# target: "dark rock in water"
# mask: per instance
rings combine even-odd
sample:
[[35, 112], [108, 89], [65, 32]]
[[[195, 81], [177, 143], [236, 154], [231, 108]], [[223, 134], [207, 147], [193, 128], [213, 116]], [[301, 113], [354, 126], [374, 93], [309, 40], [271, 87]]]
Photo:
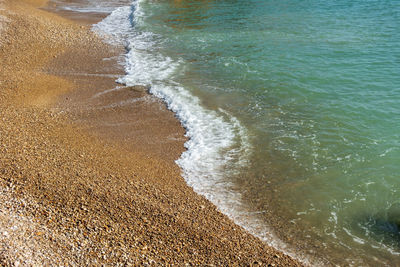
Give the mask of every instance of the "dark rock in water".
[[370, 228], [373, 232], [374, 234], [383, 235], [391, 238], [400, 241], [400, 236], [399, 227], [396, 222], [395, 224], [394, 222], [382, 219], [371, 218], [369, 224], [370, 222]]
[[392, 223], [396, 224], [396, 225], [400, 230], [400, 204], [398, 203], [394, 203], [396, 204], [392, 204], [387, 213], [388, 215], [388, 221], [392, 222]]
[[151, 87], [150, 85], [145, 86], [141, 85], [134, 85], [136, 86], [132, 86], [126, 87], [126, 89], [137, 92], [148, 92]]
[[400, 248], [400, 204], [394, 204], [386, 211], [379, 215], [368, 216], [363, 220], [359, 221], [361, 228], [368, 229], [365, 234], [376, 240], [387, 244], [393, 246]]

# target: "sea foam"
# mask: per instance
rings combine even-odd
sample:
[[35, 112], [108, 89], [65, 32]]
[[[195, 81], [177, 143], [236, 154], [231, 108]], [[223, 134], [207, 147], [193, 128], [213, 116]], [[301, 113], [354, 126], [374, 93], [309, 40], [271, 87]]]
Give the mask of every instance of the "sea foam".
[[161, 38], [154, 33], [139, 30], [145, 15], [140, 6], [141, 2], [137, 1], [128, 7], [121, 7], [115, 10], [101, 22], [94, 26], [94, 30], [100, 33], [110, 42], [119, 42], [126, 46], [128, 52], [125, 57], [125, 65], [126, 75], [118, 79], [118, 82], [129, 86], [138, 85], [145, 85], [150, 87], [150, 93], [164, 100], [167, 105], [176, 115], [186, 130], [186, 135], [191, 139], [184, 145], [187, 149], [177, 161], [178, 165], [182, 168], [186, 181], [198, 192], [213, 200], [215, 194], [209, 193], [216, 190], [216, 183], [229, 172], [235, 172], [234, 168], [226, 169], [227, 165], [234, 162], [238, 168], [246, 162], [250, 150], [246, 130], [237, 119], [224, 110], [209, 110], [203, 107], [200, 100], [176, 81], [178, 76], [183, 75], [185, 62], [181, 59], [174, 59], [157, 52], [162, 44]]

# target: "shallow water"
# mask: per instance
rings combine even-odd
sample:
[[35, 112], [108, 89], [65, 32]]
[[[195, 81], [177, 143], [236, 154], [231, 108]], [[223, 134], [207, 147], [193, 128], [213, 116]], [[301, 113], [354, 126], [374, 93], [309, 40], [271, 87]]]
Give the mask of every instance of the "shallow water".
[[399, 227], [400, 223], [400, 24], [400, 3], [394, 0], [378, 1], [333, 1], [317, 0], [295, 1], [197, 1], [155, 1], [141, 0], [115, 11], [94, 28], [126, 44], [129, 50], [126, 59], [127, 76], [119, 80], [124, 83], [151, 85], [152, 93], [164, 99], [187, 129], [190, 140], [186, 145], [188, 149], [178, 162], [188, 183], [211, 200], [238, 223], [272, 244], [314, 263], [330, 263], [344, 265], [400, 265]]

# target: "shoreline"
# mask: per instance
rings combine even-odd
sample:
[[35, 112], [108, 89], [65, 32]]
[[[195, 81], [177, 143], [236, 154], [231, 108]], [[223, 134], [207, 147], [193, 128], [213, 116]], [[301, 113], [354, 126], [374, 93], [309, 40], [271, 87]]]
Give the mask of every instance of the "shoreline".
[[[94, 93], [112, 89], [115, 85], [113, 75], [120, 75], [114, 62], [117, 52], [108, 47], [85, 26], [36, 8], [21, 1], [6, 1], [6, 12], [11, 9], [15, 15], [6, 14], [10, 19], [5, 29], [7, 41], [1, 46], [0, 57], [5, 66], [1, 78], [1, 111], [3, 115], [0, 130], [3, 157], [0, 162], [2, 173], [0, 181], [3, 211], [0, 215], [1, 238], [0, 262], [5, 265], [22, 264], [118, 264], [210, 264], [270, 265], [299, 266], [298, 262], [268, 246], [242, 229], [221, 213], [211, 203], [195, 193], [184, 181], [174, 160], [183, 152], [184, 132], [173, 113], [167, 110], [162, 102], [144, 92], [142, 88], [120, 88], [93, 100]], [[112, 105], [127, 99], [144, 99], [140, 105]], [[105, 63], [104, 58], [115, 58]], [[103, 125], [113, 123], [109, 128]]]

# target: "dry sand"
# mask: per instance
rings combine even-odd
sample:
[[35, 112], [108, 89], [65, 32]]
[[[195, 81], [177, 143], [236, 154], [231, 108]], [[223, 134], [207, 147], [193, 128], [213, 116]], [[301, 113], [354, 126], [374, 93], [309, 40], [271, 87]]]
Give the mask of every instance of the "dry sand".
[[[85, 23], [96, 19], [73, 21], [39, 9], [47, 1], [23, 0], [6, 0], [0, 3], [0, 209], [0, 265], [146, 265], [188, 264], [195, 265], [243, 265], [300, 266], [298, 262], [268, 246], [246, 232], [221, 213], [210, 203], [187, 186], [174, 162], [183, 150], [184, 131], [172, 114], [160, 101], [149, 95], [141, 88], [115, 88], [114, 77], [122, 73], [114, 59], [122, 50], [107, 46], [93, 34]], [[125, 102], [138, 99], [134, 105]], [[110, 89], [110, 93], [100, 93]]]

